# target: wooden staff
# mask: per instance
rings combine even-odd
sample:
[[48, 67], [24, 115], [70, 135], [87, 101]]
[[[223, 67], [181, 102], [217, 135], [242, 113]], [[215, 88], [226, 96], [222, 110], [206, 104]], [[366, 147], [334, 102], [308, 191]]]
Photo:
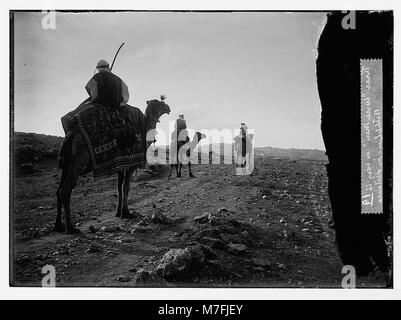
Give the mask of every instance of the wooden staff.
[[123, 42], [118, 49], [115, 55], [110, 68], [110, 71], [112, 71], [114, 63], [118, 54], [120, 50], [124, 44], [124, 42]]

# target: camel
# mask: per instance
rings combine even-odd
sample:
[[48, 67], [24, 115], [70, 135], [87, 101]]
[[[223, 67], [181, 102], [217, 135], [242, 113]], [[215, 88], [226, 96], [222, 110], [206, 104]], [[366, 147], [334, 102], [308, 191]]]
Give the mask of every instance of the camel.
[[[68, 234], [79, 233], [80, 231], [71, 224], [70, 201], [72, 190], [80, 175], [92, 171], [92, 167], [90, 155], [85, 141], [79, 130], [76, 130], [60, 152], [60, 164], [62, 171], [60, 183], [57, 192], [57, 216], [54, 231], [59, 232], [65, 231]], [[138, 168], [134, 167], [124, 171], [118, 171], [118, 203], [116, 216], [122, 218], [131, 218], [134, 216], [128, 212], [128, 195], [130, 188], [130, 182], [132, 175]], [[147, 102], [147, 107], [145, 112], [146, 126], [146, 133], [150, 130], [155, 129], [160, 117], [164, 114], [170, 114], [170, 108], [165, 102], [154, 99]], [[61, 216], [63, 207], [65, 214], [65, 227], [63, 226]], [[153, 141], [146, 141], [147, 149]]]
[[[178, 141], [174, 137], [170, 145], [170, 162], [175, 156], [175, 163], [170, 163], [170, 172], [168, 178], [171, 178], [172, 174], [173, 167], [177, 168], [176, 169], [176, 174], [177, 178], [181, 178], [181, 170], [183, 165], [180, 159], [183, 156], [179, 154], [180, 148], [186, 144], [188, 144], [189, 149], [186, 152], [186, 156], [189, 158], [192, 152], [201, 139], [207, 138], [205, 134], [198, 132], [196, 132], [193, 137], [191, 142], [188, 137], [185, 141]], [[191, 170], [191, 163], [189, 159], [188, 160], [189, 177], [195, 177]], [[176, 131], [174, 131], [173, 136], [177, 135]]]
[[[234, 145], [236, 153], [236, 159], [235, 163], [240, 165], [241, 167], [245, 167], [247, 163], [247, 158], [249, 163], [252, 147], [252, 142], [254, 135], [252, 134], [245, 134], [247, 135], [243, 136], [238, 135], [233, 138], [234, 140]], [[241, 159], [241, 162], [239, 162], [239, 159]]]

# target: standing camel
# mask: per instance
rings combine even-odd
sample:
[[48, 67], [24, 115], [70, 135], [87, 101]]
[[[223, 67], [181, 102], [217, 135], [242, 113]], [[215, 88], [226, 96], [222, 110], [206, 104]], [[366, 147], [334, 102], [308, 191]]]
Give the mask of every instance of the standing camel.
[[234, 139], [234, 143], [236, 159], [235, 163], [240, 165], [240, 167], [245, 167], [248, 162], [249, 164], [252, 150], [252, 142], [254, 135], [252, 134], [247, 134], [243, 136], [238, 135], [233, 138]]
[[[68, 234], [81, 232], [71, 224], [70, 201], [72, 190], [80, 175], [89, 172], [93, 170], [90, 155], [85, 141], [79, 130], [76, 130], [73, 136], [61, 151], [60, 156], [60, 166], [62, 170], [61, 180], [57, 192], [57, 216], [54, 230], [58, 232], [64, 231]], [[133, 167], [125, 171], [118, 171], [118, 203], [116, 216], [122, 218], [128, 218], [132, 217], [128, 209], [128, 195], [130, 187], [130, 180], [133, 173], [137, 168]], [[163, 101], [155, 100], [147, 101], [147, 106], [145, 114], [146, 133], [155, 128], [157, 123], [162, 115], [170, 113], [170, 107]], [[61, 215], [63, 206], [65, 214], [65, 229], [63, 225]], [[147, 149], [153, 141], [146, 141]]]
[[[192, 152], [201, 139], [207, 138], [205, 134], [196, 131], [191, 142], [188, 137], [185, 141], [177, 141], [177, 139], [172, 139], [170, 146], [170, 161], [174, 163], [170, 163], [170, 172], [168, 178], [171, 178], [172, 174], [173, 166], [176, 170], [177, 179], [181, 177], [182, 162], [181, 159], [184, 155], [180, 153], [180, 148], [187, 144], [188, 150], [183, 149], [183, 150], [188, 158], [189, 177], [194, 177], [191, 170], [191, 163], [189, 159]], [[178, 136], [176, 132], [172, 132], [174, 137], [174, 134]]]

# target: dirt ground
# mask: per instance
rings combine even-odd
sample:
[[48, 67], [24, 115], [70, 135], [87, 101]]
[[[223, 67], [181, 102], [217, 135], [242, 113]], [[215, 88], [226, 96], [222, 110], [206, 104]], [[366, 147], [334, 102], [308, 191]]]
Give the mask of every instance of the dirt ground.
[[[81, 177], [73, 192], [71, 204], [73, 220], [82, 233], [75, 236], [52, 232], [56, 214], [56, 203], [55, 194], [60, 174], [56, 168], [54, 161], [42, 162], [34, 173], [17, 175], [15, 179], [13, 227], [11, 251], [11, 284], [15, 286], [41, 286], [43, 265], [55, 266], [57, 286], [149, 286], [256, 287], [340, 287], [342, 278], [340, 262], [335, 249], [333, 230], [328, 227], [330, 211], [324, 162], [259, 157], [255, 158], [255, 170], [251, 176], [236, 176], [233, 165], [193, 165], [194, 178], [189, 178], [187, 168], [183, 168], [183, 178], [167, 179], [168, 167], [160, 167], [157, 172], [140, 170], [136, 180], [132, 182], [129, 203], [131, 212], [136, 214], [136, 219], [122, 220], [115, 217], [117, 201], [116, 176], [93, 179], [90, 175]], [[211, 249], [213, 257], [205, 261], [179, 279], [162, 280], [148, 279], [144, 276], [155, 270], [166, 252], [173, 248], [184, 248], [193, 243], [200, 243]], [[208, 214], [225, 216], [221, 225], [203, 221]], [[156, 212], [167, 218], [168, 224], [154, 222], [151, 218]]]

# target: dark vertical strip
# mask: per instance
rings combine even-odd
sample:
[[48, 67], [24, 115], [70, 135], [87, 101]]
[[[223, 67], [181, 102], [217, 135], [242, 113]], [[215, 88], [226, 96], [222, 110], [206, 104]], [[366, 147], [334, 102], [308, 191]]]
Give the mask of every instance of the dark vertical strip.
[[10, 88], [10, 109], [9, 142], [9, 211], [9, 244], [10, 248], [9, 253], [9, 273], [10, 271], [9, 279], [10, 287], [14, 282], [14, 263], [15, 259], [14, 244], [14, 170], [14, 102], [14, 12], [10, 10], [9, 14], [10, 24], [10, 36], [9, 51], [10, 67], [9, 74], [10, 80], [9, 84]]

